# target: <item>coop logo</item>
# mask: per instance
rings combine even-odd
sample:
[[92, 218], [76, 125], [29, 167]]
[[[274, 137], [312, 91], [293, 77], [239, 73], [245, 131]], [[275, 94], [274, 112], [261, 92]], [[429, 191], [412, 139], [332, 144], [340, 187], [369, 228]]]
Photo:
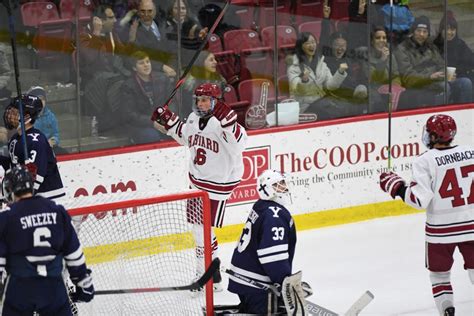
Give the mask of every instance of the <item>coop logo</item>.
[[233, 192], [229, 200], [229, 204], [234, 203], [250, 202], [259, 198], [255, 188], [258, 176], [265, 170], [270, 168], [270, 149], [269, 145], [264, 147], [252, 148], [248, 149], [243, 153], [244, 171], [241, 182], [237, 188]]
[[[121, 182], [110, 185], [110, 193], [105, 185], [98, 185], [93, 189], [91, 195], [86, 188], [78, 188], [74, 194], [74, 197], [84, 197], [92, 195], [107, 194], [121, 192], [133, 191], [137, 191], [136, 184], [134, 181], [129, 181], [125, 184]], [[88, 214], [83, 215], [82, 221], [85, 221], [90, 214], [100, 220], [106, 216], [108, 212], [111, 212], [112, 216], [116, 216], [120, 214], [125, 215], [130, 212], [134, 214], [138, 211], [136, 207], [131, 208], [117, 209], [104, 210], [95, 212]]]

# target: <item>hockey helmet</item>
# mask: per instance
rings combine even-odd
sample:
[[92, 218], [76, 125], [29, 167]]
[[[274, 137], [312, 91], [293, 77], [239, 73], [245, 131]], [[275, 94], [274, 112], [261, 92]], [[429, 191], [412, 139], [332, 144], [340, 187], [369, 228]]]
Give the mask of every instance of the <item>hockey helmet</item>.
[[[427, 121], [424, 127], [423, 132], [423, 142], [428, 148], [432, 148], [434, 144], [439, 143], [445, 144], [449, 144], [453, 140], [455, 135], [457, 131], [457, 127], [455, 122], [453, 118], [447, 115], [441, 114], [437, 114], [431, 116]], [[434, 139], [431, 137], [434, 136]]]
[[5, 109], [3, 117], [5, 126], [8, 129], [14, 129], [18, 127], [19, 121], [19, 110], [21, 105], [23, 112], [24, 117], [29, 116], [29, 121], [24, 122], [33, 124], [41, 112], [43, 108], [43, 104], [41, 100], [36, 96], [31, 95], [27, 94], [23, 94], [11, 99], [10, 103]]
[[25, 166], [18, 165], [6, 171], [4, 177], [2, 185], [3, 193], [4, 196], [9, 203], [11, 203], [15, 200], [13, 195], [21, 195], [27, 193], [33, 193], [34, 187], [34, 182], [33, 177]]
[[[218, 85], [213, 83], [205, 83], [200, 85], [195, 89], [194, 94], [193, 111], [197, 116], [202, 117], [210, 116], [218, 99], [220, 99], [222, 95], [222, 91]], [[202, 97], [206, 97], [210, 98], [211, 102], [211, 106], [209, 110], [205, 111], [201, 110], [197, 105], [197, 101]]]
[[286, 179], [284, 174], [275, 170], [265, 170], [257, 179], [257, 191], [261, 200], [271, 200], [283, 205], [291, 204], [291, 196]]

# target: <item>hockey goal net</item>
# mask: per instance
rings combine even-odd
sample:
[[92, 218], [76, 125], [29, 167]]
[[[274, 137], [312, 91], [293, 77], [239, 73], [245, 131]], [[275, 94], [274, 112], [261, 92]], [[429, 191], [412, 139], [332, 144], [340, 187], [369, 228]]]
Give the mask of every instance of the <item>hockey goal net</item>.
[[[78, 233], [86, 258], [87, 265], [92, 271], [95, 290], [141, 289], [180, 286], [191, 284], [211, 263], [210, 232], [210, 205], [207, 193], [199, 191], [190, 191], [185, 193], [162, 196], [139, 196], [134, 193], [95, 196], [91, 198], [79, 198], [70, 203], [64, 203], [71, 215], [82, 219], [78, 229]], [[213, 315], [213, 288], [211, 279], [204, 291], [192, 293], [188, 291], [164, 291], [128, 294], [96, 295], [92, 302], [77, 304], [80, 315]]]

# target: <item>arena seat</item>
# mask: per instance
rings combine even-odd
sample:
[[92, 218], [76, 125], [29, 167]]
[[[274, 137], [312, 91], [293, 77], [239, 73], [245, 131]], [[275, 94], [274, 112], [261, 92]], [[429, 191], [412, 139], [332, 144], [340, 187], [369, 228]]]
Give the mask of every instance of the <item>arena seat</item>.
[[298, 25], [307, 21], [311, 21], [317, 18], [323, 18], [323, 8], [324, 0], [297, 0], [296, 9], [296, 22]]
[[239, 83], [238, 90], [240, 96], [240, 100], [249, 102], [252, 106], [260, 103], [262, 85], [265, 81], [269, 83], [268, 96], [268, 104], [272, 107], [274, 106], [269, 104], [275, 103], [275, 88], [273, 82], [269, 80], [265, 79], [249, 79], [243, 81]]
[[348, 8], [351, 1], [352, 0], [332, 0], [331, 11], [331, 19], [342, 19], [349, 18]]
[[[73, 20], [75, 19], [75, 0], [61, 0], [59, 5], [59, 9], [61, 16], [61, 18], [65, 19], [66, 18]], [[85, 17], [90, 18], [91, 14], [93, 10], [92, 3], [92, 1], [88, 0], [80, 0], [79, 3], [79, 17]]]
[[211, 34], [209, 37], [208, 44], [208, 50], [213, 53], [222, 52], [223, 50], [222, 43], [219, 37], [215, 34]]
[[[278, 25], [276, 29], [277, 35], [277, 44], [279, 48], [294, 48], [296, 42], [297, 36], [295, 29], [289, 25]], [[269, 47], [274, 48], [275, 42], [275, 26], [269, 26], [262, 29], [261, 33], [262, 41], [263, 45]]]
[[53, 20], [59, 20], [59, 15], [58, 10], [56, 6], [53, 2], [45, 1], [40, 2], [31, 2], [25, 3], [21, 5], [20, 9], [22, 20], [24, 26], [33, 27], [37, 28], [40, 22], [48, 21]]
[[237, 113], [237, 117], [238, 123], [242, 125], [243, 126], [245, 126], [245, 116], [247, 109], [249, 105], [249, 102], [245, 101], [239, 101], [237, 97], [237, 94], [233, 86], [229, 85], [228, 85], [224, 88], [223, 97], [224, 99], [227, 104]]
[[321, 32], [322, 24], [322, 20], [316, 20], [318, 21], [313, 21], [305, 22], [299, 25], [298, 30], [299, 33], [305, 32], [309, 32], [311, 33], [319, 40]]
[[38, 31], [35, 38], [34, 45], [37, 50], [38, 56], [39, 57], [45, 60], [53, 60], [72, 52], [72, 22], [68, 19], [58, 19], [56, 20], [50, 20], [39, 23], [38, 27]]

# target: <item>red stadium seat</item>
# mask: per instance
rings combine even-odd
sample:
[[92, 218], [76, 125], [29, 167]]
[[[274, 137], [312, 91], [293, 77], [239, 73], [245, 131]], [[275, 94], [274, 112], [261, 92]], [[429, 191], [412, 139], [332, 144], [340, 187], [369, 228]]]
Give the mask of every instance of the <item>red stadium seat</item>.
[[211, 34], [208, 41], [208, 50], [213, 53], [222, 52], [223, 50], [222, 43], [220, 39], [217, 35], [213, 34]]
[[311, 21], [317, 18], [323, 18], [323, 8], [324, 0], [297, 0], [296, 9], [296, 17], [297, 25], [306, 21]]
[[254, 17], [254, 6], [255, 4], [253, 0], [238, 0], [236, 1], [232, 1], [232, 4], [238, 6], [234, 12], [238, 17], [240, 21], [240, 27], [243, 28], [250, 28], [255, 24]]
[[245, 116], [249, 103], [246, 101], [239, 101], [237, 97], [237, 94], [233, 86], [229, 85], [227, 85], [224, 90], [223, 95], [223, 97], [226, 103], [237, 113], [238, 119], [237, 119], [239, 123], [243, 126], [245, 126]]
[[270, 53], [272, 48], [268, 47], [264, 47], [261, 42], [258, 33], [249, 29], [242, 29], [238, 30], [233, 30], [227, 31], [224, 35], [224, 47], [228, 50], [233, 50], [236, 54], [240, 54], [242, 63], [251, 73], [253, 77], [266, 77], [271, 76], [272, 71], [271, 65], [272, 62]]
[[[297, 36], [295, 29], [291, 26], [287, 25], [280, 25], [276, 27], [277, 37], [277, 46], [280, 48], [294, 48], [296, 42]], [[275, 42], [275, 26], [270, 26], [262, 29], [261, 33], [263, 45], [268, 47], [274, 48]]]
[[332, 1], [331, 10], [331, 19], [342, 19], [349, 18], [348, 8], [351, 1], [352, 0], [334, 0]]
[[55, 4], [51, 2], [43, 1], [45, 2], [30, 2], [22, 4], [20, 8], [22, 20], [24, 26], [34, 27], [38, 27], [39, 23], [44, 21], [57, 20], [59, 19], [59, 14], [57, 8]]
[[322, 25], [322, 21], [320, 20], [316, 20], [318, 21], [313, 21], [305, 22], [299, 25], [298, 29], [299, 33], [305, 32], [309, 32], [312, 33], [319, 41]]
[[290, 95], [289, 90], [289, 83], [287, 75], [286, 74], [281, 76], [278, 79], [278, 88], [279, 96], [281, 96], [283, 98], [289, 98]]
[[[75, 16], [75, 0], [61, 0], [59, 6], [60, 10], [61, 18], [65, 19], [66, 18], [73, 20], [74, 20]], [[92, 3], [92, 1], [88, 0], [77, 0], [79, 1], [78, 6], [79, 4], [79, 17], [86, 17], [90, 18], [91, 14], [93, 10]]]
[[337, 32], [341, 32], [346, 33], [348, 29], [349, 23], [349, 19], [347, 16], [346, 18], [342, 18], [335, 21], [335, 29]]
[[268, 97], [268, 104], [274, 103], [275, 99], [275, 89], [272, 81], [265, 79], [248, 79], [250, 80], [245, 80], [239, 83], [238, 90], [240, 97], [241, 101], [248, 101], [251, 105], [255, 105], [260, 103], [261, 92], [262, 82], [269, 82]]
[[[275, 25], [274, 20], [274, 15], [275, 9], [273, 6], [273, 0], [257, 0], [257, 5], [255, 8], [258, 14], [258, 24], [261, 29], [266, 27]], [[291, 24], [290, 1], [281, 0], [277, 0], [276, 8], [277, 14], [277, 25], [287, 25]]]
[[54, 60], [64, 56], [72, 52], [72, 22], [68, 19], [59, 19], [57, 20], [52, 20], [39, 23], [37, 33], [34, 41], [38, 54], [38, 56], [44, 60]]

